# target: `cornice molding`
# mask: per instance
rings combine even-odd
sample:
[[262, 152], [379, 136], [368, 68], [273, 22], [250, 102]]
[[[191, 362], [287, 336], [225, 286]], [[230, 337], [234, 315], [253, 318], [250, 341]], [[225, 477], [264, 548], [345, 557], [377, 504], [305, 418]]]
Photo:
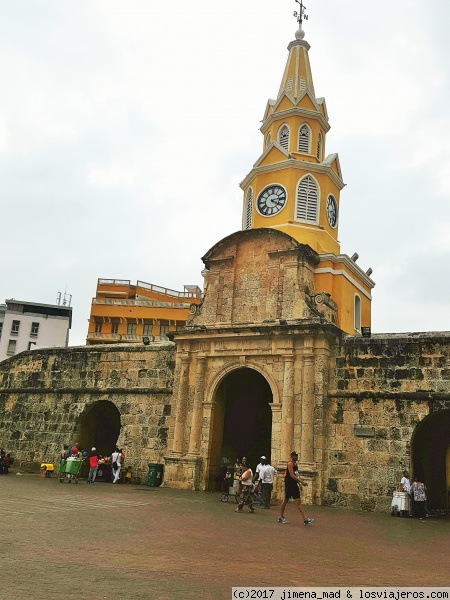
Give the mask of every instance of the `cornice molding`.
[[285, 120], [290, 117], [299, 116], [311, 119], [318, 121], [326, 134], [330, 129], [331, 127], [320, 111], [313, 111], [295, 106], [292, 107], [292, 108], [270, 114], [264, 121], [259, 130], [264, 134], [271, 125], [276, 121]]
[[[371, 289], [375, 287], [375, 283], [353, 260], [347, 255], [343, 254], [337, 255], [331, 253], [319, 254], [320, 262], [329, 261], [334, 264], [338, 263], [342, 263], [355, 275], [361, 280]], [[326, 269], [319, 267], [315, 272], [330, 272]], [[371, 298], [367, 291], [361, 290], [367, 297]], [[341, 273], [341, 271], [332, 269], [332, 272], [336, 274]]]
[[[342, 180], [335, 172], [329, 164], [308, 162], [294, 159], [288, 159], [288, 160], [261, 166], [254, 166], [241, 183], [239, 184], [242, 190], [245, 190], [250, 183], [257, 175], [265, 173], [282, 171], [288, 169], [300, 170], [307, 174], [308, 172], [319, 173], [327, 175], [340, 191], [346, 186]], [[258, 163], [260, 159], [259, 158], [256, 164]]]

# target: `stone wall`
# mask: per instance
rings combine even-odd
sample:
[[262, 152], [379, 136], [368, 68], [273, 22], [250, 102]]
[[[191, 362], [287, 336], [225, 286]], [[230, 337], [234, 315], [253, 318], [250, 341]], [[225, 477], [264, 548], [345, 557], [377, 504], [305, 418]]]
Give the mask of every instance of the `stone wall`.
[[83, 440], [82, 421], [98, 401], [110, 401], [120, 412], [120, 436], [117, 442], [124, 449], [126, 462], [137, 476], [145, 477], [148, 471], [147, 462], [161, 462], [171, 433], [172, 395], [174, 360], [174, 343], [167, 343], [147, 346], [130, 345], [99, 346], [36, 350], [22, 353], [0, 364], [0, 446], [15, 457], [17, 466], [22, 469], [36, 470], [42, 462], [56, 462], [63, 444]]
[[335, 387], [328, 392], [329, 403], [325, 415], [328, 449], [325, 456], [324, 485], [324, 503], [373, 510], [386, 510], [390, 503], [389, 491], [393, 490], [400, 480], [403, 469], [412, 469], [411, 444], [417, 426], [430, 414], [450, 409], [450, 333], [422, 333], [418, 334], [391, 334], [375, 335], [370, 339], [350, 337], [345, 340], [336, 358], [334, 378]]
[[[358, 337], [337, 338], [325, 363], [321, 358], [319, 333], [315, 338], [315, 353], [306, 353], [301, 328], [280, 325], [267, 335], [254, 330], [214, 338], [188, 341], [188, 332], [181, 336], [178, 351], [193, 356], [192, 382], [187, 376], [190, 359], [185, 359], [178, 387], [186, 396], [186, 404], [179, 415], [177, 400], [174, 396], [175, 344], [97, 346], [24, 352], [0, 364], [0, 447], [12, 453], [20, 469], [37, 470], [40, 463], [57, 461], [62, 444], [83, 439], [83, 420], [100, 401], [108, 401], [120, 412], [120, 434], [118, 442], [135, 474], [146, 480], [149, 462], [166, 462], [167, 474], [178, 469], [173, 452], [177, 438], [192, 472], [187, 482], [176, 481], [178, 486], [202, 489], [208, 478], [206, 471], [211, 457], [211, 418], [218, 399], [214, 394], [220, 375], [245, 366], [256, 370], [266, 378], [272, 390], [272, 457], [281, 464], [290, 445], [299, 448], [304, 461], [311, 440], [305, 437], [305, 398], [313, 398], [314, 456], [303, 467], [303, 475], [312, 479], [304, 501], [369, 510], [388, 510], [391, 499], [389, 494], [398, 484], [403, 468], [413, 468], [417, 432], [426, 423], [434, 423], [417, 455], [435, 452], [433, 437], [445, 439], [437, 449], [441, 463], [445, 440], [450, 440], [450, 333], [375, 335], [370, 339]], [[306, 371], [314, 364], [315, 377], [312, 388]], [[319, 376], [322, 371], [327, 383], [321, 385]], [[178, 414], [178, 432], [174, 431]], [[313, 345], [310, 331], [308, 345]]]

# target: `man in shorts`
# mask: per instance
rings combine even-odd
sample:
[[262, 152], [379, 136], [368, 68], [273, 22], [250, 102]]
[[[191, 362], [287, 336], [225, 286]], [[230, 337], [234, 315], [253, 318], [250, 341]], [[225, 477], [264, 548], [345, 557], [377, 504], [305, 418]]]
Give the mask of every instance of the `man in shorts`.
[[298, 476], [298, 465], [297, 467], [298, 452], [292, 451], [290, 456], [290, 460], [287, 465], [285, 476], [285, 497], [281, 505], [281, 513], [277, 523], [283, 524], [288, 523], [284, 517], [285, 508], [290, 498], [295, 500], [297, 507], [303, 518], [304, 526], [310, 525], [313, 521], [313, 519], [307, 518], [304, 513], [301, 504], [299, 483], [303, 486], [308, 486], [307, 481]]

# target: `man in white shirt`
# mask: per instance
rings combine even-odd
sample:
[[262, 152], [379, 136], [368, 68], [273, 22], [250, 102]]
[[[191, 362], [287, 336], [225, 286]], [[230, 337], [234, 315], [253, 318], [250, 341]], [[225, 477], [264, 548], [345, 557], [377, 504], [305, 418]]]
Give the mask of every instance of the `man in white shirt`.
[[263, 509], [270, 509], [271, 496], [273, 488], [274, 478], [276, 475], [276, 471], [274, 467], [270, 465], [269, 461], [265, 459], [264, 463], [259, 472], [260, 481], [262, 485], [262, 489]]
[[113, 452], [111, 456], [112, 474], [112, 483], [115, 484], [119, 479], [121, 467], [121, 453], [118, 447], [116, 447], [115, 452]]
[[263, 467], [266, 463], [266, 459], [265, 455], [260, 457], [260, 462], [257, 466], [255, 471], [254, 482], [258, 484], [257, 493], [257, 498], [256, 503], [260, 505], [263, 503], [262, 492], [262, 485], [260, 477], [260, 472]]
[[401, 483], [402, 489], [405, 492], [410, 493], [411, 489], [411, 486], [409, 477], [409, 473], [406, 469], [403, 473], [403, 476], [400, 483]]

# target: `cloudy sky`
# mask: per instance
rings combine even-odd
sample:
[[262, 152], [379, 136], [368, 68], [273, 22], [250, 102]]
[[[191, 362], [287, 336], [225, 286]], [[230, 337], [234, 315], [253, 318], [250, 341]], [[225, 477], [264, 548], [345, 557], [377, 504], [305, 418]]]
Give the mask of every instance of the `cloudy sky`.
[[[187, 284], [201, 284], [202, 257], [215, 242], [241, 228], [242, 197], [239, 184], [263, 150], [259, 128], [267, 100], [277, 94], [287, 55], [286, 47], [296, 33], [295, 0], [162, 1], [150, 0], [0, 0], [0, 143], [1, 253], [0, 302], [10, 298], [54, 304], [58, 291], [71, 293], [74, 316], [70, 345], [84, 344], [91, 302], [98, 277], [140, 280], [180, 290]], [[317, 96], [325, 96], [332, 129], [327, 137], [327, 153], [338, 152], [346, 186], [341, 194], [340, 231], [341, 252], [351, 255], [357, 251], [362, 269], [373, 268], [373, 332], [450, 330], [450, 88], [448, 58], [450, 54], [450, 9], [446, 0], [339, 0], [310, 0], [306, 2], [309, 20], [304, 23]]]

